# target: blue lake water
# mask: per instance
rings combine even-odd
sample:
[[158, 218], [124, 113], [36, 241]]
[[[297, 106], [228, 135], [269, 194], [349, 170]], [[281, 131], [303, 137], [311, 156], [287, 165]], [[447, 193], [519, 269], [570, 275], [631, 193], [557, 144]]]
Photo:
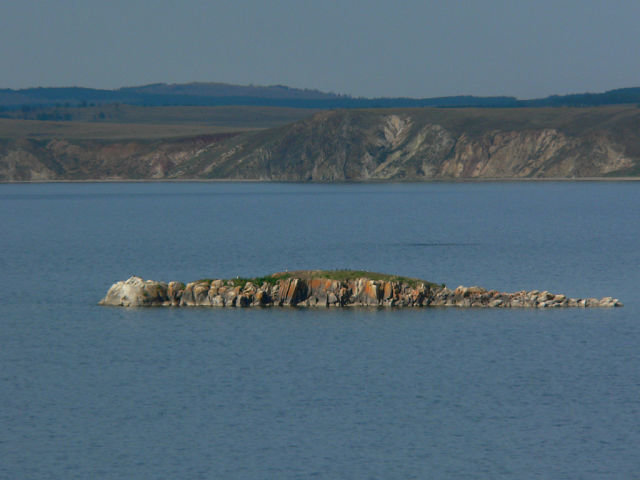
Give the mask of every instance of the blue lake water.
[[[398, 479], [415, 478], [640, 478], [640, 299], [640, 183], [454, 183], [370, 185], [334, 185], [195, 183], [0, 185], [0, 478], [228, 478], [233, 479], [310, 478]], [[404, 310], [190, 309], [118, 309], [95, 305], [113, 282], [134, 275], [163, 280], [263, 275], [270, 272], [308, 268], [354, 268], [420, 277], [454, 287], [462, 283], [509, 291], [538, 288], [579, 297], [615, 295], [626, 305], [619, 309], [489, 310], [437, 309]]]

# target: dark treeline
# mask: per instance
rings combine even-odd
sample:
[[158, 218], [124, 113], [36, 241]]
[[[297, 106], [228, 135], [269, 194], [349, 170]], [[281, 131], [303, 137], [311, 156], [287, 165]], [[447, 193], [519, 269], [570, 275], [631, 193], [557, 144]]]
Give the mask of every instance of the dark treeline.
[[418, 99], [414, 98], [359, 98], [316, 91], [289, 88], [280, 86], [268, 87], [251, 87], [215, 84], [198, 84], [168, 85], [161, 84], [152, 86], [106, 90], [75, 87], [14, 89], [0, 89], [0, 110], [38, 109], [63, 105], [67, 107], [82, 107], [117, 103], [140, 106], [254, 106], [323, 109], [366, 108], [439, 107], [459, 108], [470, 107], [495, 108], [539, 107], [581, 107], [640, 103], [640, 87], [618, 89], [600, 93], [588, 93], [564, 95], [555, 95], [538, 99], [522, 100], [506, 96], [480, 97], [468, 95]]

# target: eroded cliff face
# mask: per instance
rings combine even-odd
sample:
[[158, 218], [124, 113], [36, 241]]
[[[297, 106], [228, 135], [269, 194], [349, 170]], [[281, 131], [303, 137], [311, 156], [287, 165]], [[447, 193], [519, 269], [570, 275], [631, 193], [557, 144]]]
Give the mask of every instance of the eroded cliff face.
[[489, 132], [475, 139], [463, 134], [456, 139], [454, 150], [451, 155], [439, 164], [435, 174], [442, 177], [487, 178], [497, 178], [512, 177], [516, 178], [577, 177], [600, 176], [632, 167], [635, 161], [624, 154], [624, 146], [619, 145], [600, 135], [585, 137], [570, 137], [554, 129], [520, 131], [497, 131]]
[[192, 174], [226, 178], [247, 178], [267, 180], [324, 181], [377, 180], [420, 180], [462, 178], [552, 178], [597, 177], [619, 172], [624, 175], [639, 164], [636, 153], [638, 137], [618, 139], [607, 129], [586, 131], [575, 135], [558, 128], [509, 128], [508, 124], [496, 126], [490, 124], [458, 125], [449, 126], [432, 122], [424, 116], [417, 117], [410, 114], [379, 114], [368, 112], [325, 112], [272, 133], [270, 137], [245, 139], [226, 151], [223, 144], [220, 149], [194, 163]]
[[149, 179], [237, 179], [273, 181], [415, 181], [439, 179], [469, 179], [568, 178], [639, 175], [640, 168], [640, 108], [628, 107], [612, 109], [563, 109], [457, 110], [439, 109], [326, 111], [286, 126], [245, 134], [208, 136], [178, 140], [111, 142], [103, 141], [72, 141], [63, 139], [0, 141], [0, 180]]
[[141, 179], [163, 179], [179, 177], [181, 165], [220, 142], [233, 136], [228, 134], [221, 134], [186, 138], [163, 140], [130, 140], [118, 141], [96, 140], [76, 140], [61, 138], [42, 140], [25, 138], [13, 140], [0, 140], [0, 181], [98, 180]]

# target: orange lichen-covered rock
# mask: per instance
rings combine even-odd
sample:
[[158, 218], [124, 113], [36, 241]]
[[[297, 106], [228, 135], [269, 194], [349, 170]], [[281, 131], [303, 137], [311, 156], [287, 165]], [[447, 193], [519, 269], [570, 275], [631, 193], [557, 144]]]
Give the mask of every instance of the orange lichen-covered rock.
[[453, 291], [444, 286], [415, 279], [379, 274], [371, 274], [372, 278], [363, 275], [364, 272], [338, 271], [301, 271], [289, 273], [282, 273], [251, 280], [202, 280], [185, 285], [180, 282], [158, 282], [135, 277], [113, 284], [99, 304], [131, 307], [142, 306], [211, 306], [219, 307], [282, 306], [327, 307], [333, 306], [394, 307], [451, 306], [463, 307], [522, 308], [577, 307], [612, 307], [623, 306], [620, 301], [612, 297], [579, 299], [537, 290], [506, 293], [474, 286], [470, 287], [459, 286]]

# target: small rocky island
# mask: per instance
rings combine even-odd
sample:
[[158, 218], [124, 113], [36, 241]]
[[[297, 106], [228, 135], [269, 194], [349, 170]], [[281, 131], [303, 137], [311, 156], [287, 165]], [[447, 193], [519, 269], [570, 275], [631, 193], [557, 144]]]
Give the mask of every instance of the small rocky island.
[[287, 306], [302, 307], [435, 307], [443, 306], [508, 308], [599, 307], [619, 307], [623, 304], [613, 297], [579, 299], [537, 290], [506, 293], [474, 286], [466, 287], [460, 286], [453, 290], [424, 280], [370, 272], [346, 270], [335, 270], [329, 271], [313, 270], [276, 273], [265, 277], [225, 279], [204, 279], [186, 284], [174, 281], [168, 283], [143, 279], [135, 276], [113, 284], [99, 304], [125, 307], [158, 306], [253, 307]]

